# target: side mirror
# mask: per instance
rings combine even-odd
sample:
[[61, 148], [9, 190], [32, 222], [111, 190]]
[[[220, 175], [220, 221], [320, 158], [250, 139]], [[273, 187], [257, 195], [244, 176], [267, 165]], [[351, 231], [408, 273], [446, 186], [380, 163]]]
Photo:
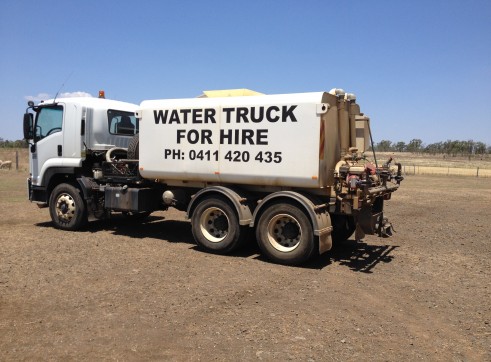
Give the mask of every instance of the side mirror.
[[23, 121], [23, 125], [24, 139], [29, 140], [34, 138], [33, 125], [33, 114], [29, 113], [25, 113], [24, 116]]

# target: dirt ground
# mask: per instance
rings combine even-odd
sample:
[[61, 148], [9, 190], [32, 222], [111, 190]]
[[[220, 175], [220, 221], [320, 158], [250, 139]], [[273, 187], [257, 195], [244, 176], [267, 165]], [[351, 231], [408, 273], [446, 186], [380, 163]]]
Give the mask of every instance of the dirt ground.
[[189, 223], [180, 212], [155, 213], [144, 225], [132, 224], [118, 217], [108, 221], [91, 223], [87, 230], [75, 233], [56, 230], [50, 224], [48, 211], [26, 201], [25, 173], [1, 170], [0, 179], [0, 360], [123, 360], [230, 361], [237, 360], [366, 361], [399, 360], [490, 361], [491, 354], [491, 179], [409, 176], [386, 206], [386, 213], [398, 232], [390, 239], [368, 237], [361, 242], [349, 241], [302, 267], [290, 267], [273, 264], [261, 257], [253, 239], [248, 247], [230, 256], [218, 256], [202, 252], [194, 246]]

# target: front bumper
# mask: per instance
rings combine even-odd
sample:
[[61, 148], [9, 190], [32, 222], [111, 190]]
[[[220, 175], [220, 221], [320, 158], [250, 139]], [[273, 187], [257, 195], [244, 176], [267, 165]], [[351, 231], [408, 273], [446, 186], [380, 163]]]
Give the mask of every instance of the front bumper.
[[29, 201], [38, 203], [40, 207], [47, 206], [48, 201], [47, 198], [47, 192], [45, 187], [41, 187], [33, 185], [32, 186], [32, 182], [31, 178], [27, 178], [27, 189], [28, 197]]

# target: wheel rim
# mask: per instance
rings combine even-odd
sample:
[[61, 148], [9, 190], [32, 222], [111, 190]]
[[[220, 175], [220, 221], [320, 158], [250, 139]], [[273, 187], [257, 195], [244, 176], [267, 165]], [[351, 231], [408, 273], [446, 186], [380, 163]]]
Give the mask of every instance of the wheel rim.
[[226, 214], [220, 208], [212, 207], [205, 210], [202, 214], [200, 218], [200, 226], [201, 232], [210, 242], [217, 243], [223, 241], [227, 237], [229, 228], [229, 220]]
[[66, 193], [62, 193], [58, 198], [56, 204], [56, 213], [60, 221], [69, 222], [74, 218], [76, 209], [75, 201], [71, 195]]
[[283, 252], [290, 252], [297, 248], [300, 243], [302, 232], [301, 226], [297, 219], [287, 214], [278, 214], [269, 221], [267, 229], [269, 243], [277, 250]]

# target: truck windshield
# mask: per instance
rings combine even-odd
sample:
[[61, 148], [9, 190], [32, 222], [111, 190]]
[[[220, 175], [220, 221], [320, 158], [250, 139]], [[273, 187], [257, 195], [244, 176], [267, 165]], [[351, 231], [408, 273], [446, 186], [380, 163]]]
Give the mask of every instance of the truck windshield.
[[40, 109], [37, 115], [34, 139], [38, 141], [54, 133], [62, 131], [63, 117], [63, 106], [54, 106], [52, 107], [44, 107]]

